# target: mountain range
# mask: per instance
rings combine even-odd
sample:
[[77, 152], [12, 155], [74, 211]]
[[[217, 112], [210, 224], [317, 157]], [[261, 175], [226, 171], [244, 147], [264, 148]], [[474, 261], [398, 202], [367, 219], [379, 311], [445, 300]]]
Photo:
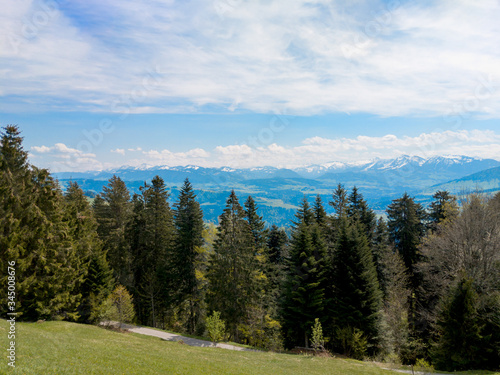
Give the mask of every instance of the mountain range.
[[162, 177], [171, 190], [172, 200], [176, 198], [180, 186], [187, 177], [194, 186], [205, 215], [207, 221], [216, 221], [222, 210], [230, 190], [234, 189], [243, 201], [249, 194], [255, 198], [265, 219], [270, 223], [288, 226], [295, 210], [304, 196], [311, 198], [319, 194], [325, 203], [330, 200], [331, 193], [337, 184], [342, 183], [348, 190], [356, 185], [374, 210], [382, 213], [390, 202], [406, 191], [424, 204], [428, 203], [433, 193], [438, 190], [448, 190], [453, 193], [459, 193], [465, 189], [481, 188], [487, 191], [500, 191], [500, 162], [492, 159], [483, 159], [464, 156], [436, 156], [428, 158], [404, 155], [393, 159], [376, 159], [365, 162], [349, 163], [333, 162], [291, 169], [271, 167], [261, 167], [238, 169], [228, 167], [210, 168], [191, 165], [185, 166], [152, 166], [144, 165], [136, 167], [126, 166], [120, 168], [101, 171], [75, 172], [63, 172], [54, 174], [64, 188], [70, 180], [77, 181], [89, 196], [101, 191], [108, 179], [115, 175], [123, 179], [132, 192], [139, 192], [139, 187], [156, 175]]

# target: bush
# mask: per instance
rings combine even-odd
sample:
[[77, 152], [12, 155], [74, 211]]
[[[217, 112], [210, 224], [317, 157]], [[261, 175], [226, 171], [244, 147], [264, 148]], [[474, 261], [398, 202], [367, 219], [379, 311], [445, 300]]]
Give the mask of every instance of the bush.
[[215, 346], [218, 342], [223, 340], [225, 336], [225, 322], [220, 319], [220, 312], [214, 311], [212, 315], [206, 318], [206, 327], [210, 338], [214, 345]]
[[135, 317], [134, 307], [132, 302], [132, 298], [124, 286], [119, 285], [115, 289], [100, 306], [100, 307], [94, 310], [92, 318], [101, 321], [118, 321], [121, 329], [123, 323], [132, 323]]
[[315, 319], [315, 324], [311, 327], [312, 331], [311, 346], [316, 350], [324, 350], [325, 340], [323, 336], [323, 333], [321, 323], [320, 323], [318, 318]]
[[338, 329], [336, 333], [338, 343], [342, 350], [343, 350], [343, 354], [355, 359], [362, 359], [365, 357], [368, 345], [368, 341], [366, 337], [362, 331], [356, 328], [348, 326], [343, 328]]

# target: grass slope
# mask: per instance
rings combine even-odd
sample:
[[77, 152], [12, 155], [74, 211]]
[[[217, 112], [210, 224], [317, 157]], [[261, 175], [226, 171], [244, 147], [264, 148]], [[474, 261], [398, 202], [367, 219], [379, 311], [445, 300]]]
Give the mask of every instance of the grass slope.
[[[2, 362], [0, 366], [0, 373], [19, 374], [86, 374], [205, 374], [209, 375], [220, 374], [271, 374], [275, 375], [306, 374], [388, 374], [392, 372], [382, 370], [372, 365], [361, 362], [269, 353], [241, 352], [212, 348], [199, 348], [161, 340], [157, 338], [125, 333], [118, 333], [92, 326], [63, 322], [46, 322], [42, 323], [17, 323], [16, 346], [16, 369], [8, 369], [6, 356], [2, 356]], [[7, 348], [7, 324], [5, 320], [0, 320], [1, 348]]]
[[[42, 323], [16, 323], [16, 369], [8, 368], [6, 356], [2, 356], [0, 367], [0, 374], [47, 375], [56, 374], [190, 374], [260, 374], [286, 375], [297, 374], [369, 374], [396, 374], [395, 372], [383, 370], [372, 364], [349, 360], [269, 353], [241, 352], [212, 348], [199, 348], [161, 340], [157, 338], [127, 333], [117, 333], [93, 326], [83, 325], [65, 322], [46, 322]], [[7, 322], [0, 319], [1, 349], [7, 349]]]

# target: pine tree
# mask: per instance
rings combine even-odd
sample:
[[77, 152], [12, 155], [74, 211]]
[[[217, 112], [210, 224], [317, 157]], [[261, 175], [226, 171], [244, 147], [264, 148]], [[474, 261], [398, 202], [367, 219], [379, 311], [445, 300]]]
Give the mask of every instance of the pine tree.
[[77, 290], [82, 293], [82, 301], [78, 309], [81, 321], [88, 321], [92, 312], [92, 307], [103, 302], [107, 297], [111, 291], [112, 286], [112, 274], [107, 263], [100, 239], [97, 234], [97, 223], [90, 205], [83, 192], [76, 182], [70, 182], [65, 194], [65, 199], [64, 216], [69, 228], [69, 233], [75, 244], [77, 253], [77, 258], [80, 262], [79, 275], [80, 284], [76, 286]]
[[332, 195], [332, 200], [330, 204], [333, 208], [335, 212], [335, 219], [338, 220], [342, 219], [343, 217], [347, 215], [348, 203], [347, 193], [343, 185], [339, 183], [337, 187], [334, 191]]
[[292, 224], [296, 227], [297, 227], [301, 224], [303, 224], [307, 226], [314, 224], [315, 222], [314, 212], [312, 210], [308, 202], [306, 197], [303, 197], [303, 198], [297, 211], [295, 215], [296, 221], [292, 221]]
[[[290, 253], [282, 310], [283, 327], [288, 346], [301, 344], [308, 347], [308, 338], [311, 334], [310, 327], [314, 324], [315, 318], [320, 317], [323, 321], [325, 302], [324, 298], [323, 267], [321, 258], [326, 252], [326, 246], [321, 242], [319, 229], [316, 224], [312, 229], [303, 222], [298, 224], [294, 231]], [[315, 250], [320, 250], [322, 254], [315, 254]]]
[[[163, 180], [157, 175], [152, 180], [150, 185], [145, 185], [142, 189], [142, 199], [135, 201], [136, 212], [142, 216], [135, 219], [135, 223], [141, 227], [142, 231], [138, 233], [136, 228], [132, 229], [139, 236], [132, 241], [139, 247], [132, 250], [135, 255], [133, 262], [135, 278], [134, 282], [135, 286], [137, 310], [142, 321], [154, 326], [158, 324], [158, 319], [170, 306], [172, 284], [170, 267], [172, 266], [172, 250], [174, 246], [174, 231], [173, 216], [168, 201], [169, 195]], [[143, 208], [138, 207], [142, 202]]]
[[174, 252], [175, 278], [174, 283], [178, 288], [178, 301], [188, 300], [189, 306], [187, 330], [190, 334], [194, 334], [199, 318], [199, 313], [201, 300], [196, 275], [196, 265], [200, 248], [203, 244], [203, 213], [198, 202], [196, 200], [196, 196], [188, 179], [186, 179], [180, 192], [178, 200], [174, 207], [174, 223], [176, 230]]
[[370, 249], [365, 235], [363, 226], [357, 221], [350, 222], [345, 219], [341, 222], [338, 247], [333, 260], [333, 302], [330, 307], [333, 320], [333, 325], [337, 330], [346, 327], [360, 330], [367, 337], [372, 353], [376, 350], [378, 342], [381, 301], [381, 295], [375, 267]]
[[320, 196], [319, 193], [316, 197], [313, 207], [313, 211], [315, 220], [318, 225], [323, 228], [327, 225], [327, 215], [322, 203], [322, 201]]
[[221, 217], [213, 253], [210, 260], [208, 276], [210, 290], [209, 299], [209, 306], [211, 311], [220, 311], [222, 319], [226, 322], [228, 330], [232, 337], [239, 340], [238, 325], [244, 323], [248, 308], [257, 300], [259, 289], [259, 278], [261, 274], [256, 257], [255, 241], [250, 226], [247, 222], [245, 212], [239, 203], [236, 195], [233, 190], [226, 202], [226, 207]]
[[288, 237], [284, 229], [279, 228], [273, 224], [270, 229], [268, 236], [267, 243], [269, 257], [269, 261], [274, 264], [279, 265], [283, 264], [288, 252], [287, 246], [288, 244]]
[[429, 224], [431, 229], [435, 230], [438, 224], [446, 220], [451, 220], [458, 215], [458, 206], [456, 202], [456, 197], [452, 196], [448, 191], [437, 191], [433, 196], [433, 201], [430, 205], [429, 220]]
[[353, 187], [352, 191], [347, 200], [348, 202], [346, 213], [347, 211], [347, 216], [355, 220], [357, 220], [363, 225], [365, 229], [365, 233], [370, 243], [372, 242], [376, 225], [376, 218], [375, 214], [372, 209], [370, 209], [367, 203], [364, 199], [362, 194], [359, 193], [357, 188]]
[[101, 239], [104, 243], [104, 248], [107, 254], [109, 265], [113, 270], [115, 277], [119, 284], [129, 287], [132, 283], [131, 276], [131, 266], [130, 251], [126, 239], [126, 228], [131, 216], [131, 212], [132, 206], [130, 200], [130, 194], [123, 180], [114, 175], [109, 181], [108, 185], [103, 188], [102, 194], [95, 199], [93, 206], [98, 224], [98, 232]]
[[417, 283], [414, 268], [415, 263], [419, 261], [420, 257], [418, 247], [422, 238], [425, 233], [425, 221], [426, 217], [425, 212], [422, 206], [414, 201], [406, 192], [401, 198], [395, 200], [387, 207], [388, 225], [390, 238], [395, 247], [400, 253], [411, 276], [412, 280], [413, 288], [417, 288]]
[[80, 297], [75, 289], [80, 281], [79, 262], [76, 249], [69, 234], [69, 228], [63, 218], [64, 201], [60, 189], [47, 170], [39, 169], [28, 164], [27, 154], [22, 147], [22, 138], [17, 126], [7, 126], [1, 136], [0, 153], [0, 226], [0, 264], [6, 270], [8, 261], [16, 261], [16, 285], [17, 311], [22, 319], [34, 320], [42, 317], [49, 318], [59, 316], [71, 319], [77, 318], [76, 310]]
[[450, 296], [442, 311], [438, 324], [440, 331], [440, 336], [433, 354], [433, 358], [437, 369], [448, 371], [457, 371], [481, 368], [485, 358], [482, 341], [481, 328], [477, 311], [478, 307], [478, 296], [474, 289], [473, 282], [469, 279], [463, 278], [458, 282], [457, 286], [450, 291]]
[[266, 239], [268, 232], [265, 228], [265, 223], [262, 217], [258, 215], [257, 210], [258, 208], [254, 199], [250, 195], [245, 202], [245, 211], [246, 217], [251, 229], [255, 242], [256, 249], [266, 249]]

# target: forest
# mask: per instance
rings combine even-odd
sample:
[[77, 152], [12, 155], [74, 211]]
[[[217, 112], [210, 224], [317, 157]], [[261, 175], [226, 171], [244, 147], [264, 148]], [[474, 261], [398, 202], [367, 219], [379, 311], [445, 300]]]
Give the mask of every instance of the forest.
[[[91, 201], [75, 181], [63, 192], [49, 171], [30, 165], [19, 127], [10, 125], [2, 129], [0, 149], [0, 245], [1, 285], [7, 286], [7, 265], [15, 260], [16, 276], [16, 308], [19, 320], [34, 321], [41, 319], [64, 320], [95, 324], [112, 316], [115, 295], [133, 301], [133, 311], [125, 311], [122, 317], [140, 324], [200, 336], [205, 335], [207, 319], [217, 313], [225, 323], [227, 339], [260, 348], [278, 351], [299, 347], [317, 346], [317, 328], [322, 327], [324, 349], [354, 358], [373, 358], [406, 364], [427, 360], [438, 370], [498, 369], [500, 365], [500, 192], [493, 196], [473, 191], [457, 197], [437, 190], [429, 207], [424, 207], [406, 193], [388, 205], [385, 217], [377, 217], [358, 189], [346, 190], [341, 183], [332, 188], [331, 200], [324, 202], [319, 196], [312, 202], [302, 201], [288, 234], [284, 228], [263, 221], [254, 198], [249, 196], [240, 201], [234, 192], [229, 195], [217, 225], [203, 222], [203, 213], [190, 182], [186, 179], [176, 202], [169, 203], [168, 187], [158, 175], [140, 188], [140, 193], [131, 195], [121, 178], [113, 176], [101, 192]], [[7, 290], [5, 286], [0, 292], [2, 301], [7, 301]], [[7, 304], [1, 303], [1, 314], [6, 317]], [[327, 215], [325, 205], [332, 206], [334, 214]]]

